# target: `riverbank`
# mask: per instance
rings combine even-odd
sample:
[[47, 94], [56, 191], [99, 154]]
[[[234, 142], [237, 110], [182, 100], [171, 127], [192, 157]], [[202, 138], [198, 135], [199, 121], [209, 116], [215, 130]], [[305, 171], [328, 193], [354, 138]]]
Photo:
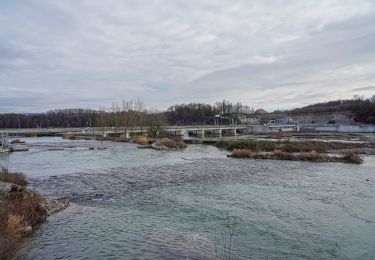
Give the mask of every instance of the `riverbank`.
[[339, 162], [359, 164], [363, 162], [363, 160], [360, 154], [375, 154], [375, 144], [372, 142], [345, 142], [333, 141], [329, 142], [325, 141], [297, 141], [265, 140], [251, 140], [224, 140], [220, 141], [215, 144], [218, 148], [222, 148], [232, 152], [228, 157], [239, 158], [268, 159], [279, 160], [307, 161], [316, 162]]
[[234, 149], [228, 157], [237, 158], [248, 158], [259, 159], [278, 160], [299, 161], [322, 162], [339, 162], [356, 164], [360, 164], [364, 161], [358, 154], [352, 153], [348, 153], [344, 155], [321, 154], [313, 150], [309, 152], [305, 153], [295, 153], [285, 152], [280, 150], [276, 150], [273, 152], [254, 152], [250, 150], [246, 149]]
[[42, 223], [46, 221], [47, 217], [64, 209], [69, 206], [68, 200], [43, 197], [38, 193], [30, 189], [26, 188], [27, 182], [25, 175], [18, 173], [10, 173], [4, 168], [0, 170], [0, 255], [0, 259], [9, 259], [13, 257], [19, 247], [27, 236], [32, 233], [35, 228]]

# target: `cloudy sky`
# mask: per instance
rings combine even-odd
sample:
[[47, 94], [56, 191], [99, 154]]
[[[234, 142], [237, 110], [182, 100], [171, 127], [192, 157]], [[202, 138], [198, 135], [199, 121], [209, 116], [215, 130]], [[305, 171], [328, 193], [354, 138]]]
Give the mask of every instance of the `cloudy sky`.
[[37, 112], [57, 108], [72, 107], [97, 108], [117, 100], [141, 97], [149, 107], [163, 109], [176, 103], [196, 101], [212, 103], [223, 98], [270, 110], [287, 108], [340, 98], [350, 98], [355, 94], [367, 96], [375, 94], [375, 0], [319, 0], [315, 1], [271, 0], [215, 0], [163, 1], [139, 0], [135, 1], [67, 0], [58, 1], [10, 0], [0, 0], [0, 112]]

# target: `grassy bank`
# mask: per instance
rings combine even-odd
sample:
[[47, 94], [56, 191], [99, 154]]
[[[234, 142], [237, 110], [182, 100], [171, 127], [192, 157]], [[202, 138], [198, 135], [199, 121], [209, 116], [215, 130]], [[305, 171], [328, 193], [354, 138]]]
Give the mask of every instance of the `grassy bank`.
[[339, 156], [335, 155], [322, 154], [315, 151], [314, 150], [306, 153], [296, 153], [284, 152], [280, 150], [276, 150], [272, 152], [254, 152], [250, 150], [246, 149], [234, 149], [229, 157], [238, 158], [244, 158], [263, 159], [282, 160], [299, 161], [322, 162], [340, 162], [356, 164], [360, 164], [364, 161], [358, 154], [350, 153], [343, 155]]
[[68, 202], [63, 200], [48, 199], [43, 197], [36, 192], [26, 188], [27, 181], [25, 176], [21, 173], [12, 173], [3, 167], [0, 171], [0, 259], [9, 259], [13, 257], [24, 238], [34, 230], [34, 228], [45, 221], [48, 215], [63, 209], [68, 206]]
[[226, 149], [232, 152], [230, 156], [236, 158], [272, 159], [277, 160], [309, 161], [314, 162], [341, 162], [359, 164], [363, 162], [363, 159], [356, 153], [351, 152], [340, 155], [331, 155], [327, 152], [356, 148], [360, 147], [361, 144], [357, 143], [324, 142], [314, 141], [304, 141], [300, 142], [282, 141], [252, 140], [224, 140], [216, 143], [217, 147]]
[[258, 140], [223, 140], [216, 143], [216, 146], [220, 148], [224, 148], [230, 151], [237, 149], [248, 149], [254, 151], [262, 151], [271, 152], [275, 150], [280, 150], [291, 153], [296, 152], [305, 152], [316, 151], [320, 153], [325, 153], [332, 150], [341, 150], [355, 148], [361, 148], [363, 144], [359, 143], [353, 143], [333, 142], [311, 141], [280, 141]]

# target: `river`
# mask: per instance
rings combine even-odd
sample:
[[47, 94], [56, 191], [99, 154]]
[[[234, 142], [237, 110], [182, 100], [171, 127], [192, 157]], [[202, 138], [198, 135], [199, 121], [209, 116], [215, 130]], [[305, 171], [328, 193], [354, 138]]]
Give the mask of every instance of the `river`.
[[[54, 138], [23, 138], [31, 147], [28, 152], [14, 153], [0, 157], [0, 162], [11, 170], [24, 172], [29, 177], [30, 187], [45, 195], [70, 198], [71, 207], [50, 217], [25, 243], [17, 256], [21, 259], [375, 259], [375, 157], [367, 156], [363, 165], [352, 165], [340, 163], [319, 163], [261, 160], [226, 158], [227, 152], [212, 146], [200, 145], [190, 145], [183, 151], [161, 151], [138, 149], [136, 144], [88, 141], [74, 141]], [[62, 150], [49, 151], [50, 147], [66, 147]]]

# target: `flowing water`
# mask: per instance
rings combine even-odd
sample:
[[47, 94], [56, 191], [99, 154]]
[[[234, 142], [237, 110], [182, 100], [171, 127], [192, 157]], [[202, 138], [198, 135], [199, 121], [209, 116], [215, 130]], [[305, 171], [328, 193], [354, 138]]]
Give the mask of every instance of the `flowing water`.
[[[0, 161], [12, 170], [22, 171], [28, 175], [31, 187], [46, 195], [69, 198], [72, 203], [69, 208], [49, 218], [26, 242], [19, 254], [19, 259], [375, 259], [375, 157], [367, 157], [365, 163], [359, 166], [339, 163], [316, 163], [226, 158], [227, 152], [219, 150], [212, 146], [190, 145], [186, 150], [173, 152], [138, 149], [136, 144], [87, 141], [73, 141], [56, 138], [24, 138], [31, 146], [31, 151], [0, 157]], [[50, 147], [66, 147], [62, 150], [49, 151]], [[107, 148], [89, 150], [89, 146]]]

